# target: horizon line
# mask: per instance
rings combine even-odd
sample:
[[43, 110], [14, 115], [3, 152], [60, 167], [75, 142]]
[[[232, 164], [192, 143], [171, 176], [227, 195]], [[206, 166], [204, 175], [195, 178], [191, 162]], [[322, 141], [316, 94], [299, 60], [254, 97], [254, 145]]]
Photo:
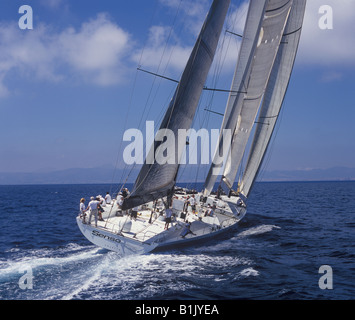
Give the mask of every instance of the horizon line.
[[[57, 186], [72, 185], [118, 185], [123, 184], [119, 182], [115, 183], [101, 182], [94, 183], [92, 182], [88, 183], [82, 182], [84, 183], [73, 183], [67, 182], [69, 183], [36, 183], [14, 184], [1, 184], [0, 182], [0, 186], [52, 186], [59, 185]], [[313, 183], [336, 182], [355, 182], [355, 178], [350, 178], [352, 179], [341, 179], [309, 180], [270, 180], [256, 181], [256, 183]], [[185, 181], [187, 182], [177, 182], [176, 185], [181, 184], [201, 184], [205, 182], [191, 182]], [[127, 182], [124, 184], [134, 184], [134, 182]]]

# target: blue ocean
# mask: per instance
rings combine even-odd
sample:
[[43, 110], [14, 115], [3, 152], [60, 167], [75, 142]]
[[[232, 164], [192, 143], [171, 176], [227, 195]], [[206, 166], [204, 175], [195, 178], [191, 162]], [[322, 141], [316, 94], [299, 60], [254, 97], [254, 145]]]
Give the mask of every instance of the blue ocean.
[[0, 186], [1, 199], [0, 204], [0, 300], [215, 300], [349, 300], [355, 298], [355, 182], [307, 182], [269, 183], [256, 183], [249, 201], [247, 215], [237, 227], [219, 238], [191, 247], [177, 248], [145, 255], [120, 258], [116, 253], [101, 249], [89, 243], [79, 231], [75, 219], [78, 212], [80, 198], [110, 192], [110, 185], [46, 185]]

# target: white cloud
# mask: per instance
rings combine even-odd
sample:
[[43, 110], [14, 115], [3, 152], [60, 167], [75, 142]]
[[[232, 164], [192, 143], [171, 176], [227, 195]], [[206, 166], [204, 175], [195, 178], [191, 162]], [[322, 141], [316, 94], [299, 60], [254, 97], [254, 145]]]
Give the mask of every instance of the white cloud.
[[80, 29], [69, 28], [60, 32], [56, 32], [48, 25], [38, 25], [32, 30], [26, 31], [20, 30], [16, 24], [0, 24], [0, 96], [4, 96], [10, 92], [6, 85], [6, 77], [15, 72], [20, 75], [43, 80], [58, 81], [74, 76], [76, 81], [92, 83], [104, 86], [118, 83], [123, 78], [125, 71], [122, 61], [128, 56], [131, 46], [130, 35], [115, 24], [104, 14], [99, 14], [96, 18], [82, 24]]
[[[207, 12], [210, 1], [198, 0], [187, 6], [179, 0], [159, 0], [166, 7], [176, 10], [180, 5], [180, 14], [175, 24], [178, 33], [184, 28], [184, 33], [178, 34], [170, 30], [171, 26], [157, 25], [150, 28], [149, 35], [141, 58], [141, 50], [133, 40], [132, 36], [111, 20], [107, 14], [99, 14], [96, 18], [85, 22], [79, 27], [59, 30], [49, 25], [37, 24], [33, 30], [28, 31], [20, 30], [15, 22], [11, 24], [0, 24], [0, 97], [9, 94], [10, 90], [5, 83], [13, 71], [22, 76], [55, 82], [73, 78], [78, 83], [90, 83], [103, 86], [117, 84], [123, 79], [132, 61], [153, 71], [157, 70], [165, 75], [181, 73], [191, 52], [193, 45]], [[333, 30], [321, 30], [318, 25], [320, 17], [319, 8], [324, 4], [324, 0], [309, 0], [307, 4], [305, 19], [297, 61], [303, 64], [333, 67], [355, 65], [355, 35], [351, 27], [355, 19], [355, 0], [328, 0], [327, 4], [333, 9]], [[223, 73], [234, 71], [240, 45], [240, 39], [227, 34], [224, 44], [222, 58], [217, 56], [216, 60], [224, 59]], [[248, 7], [248, 1], [244, 0], [238, 8], [232, 6], [226, 25], [227, 29], [238, 33], [242, 32]], [[323, 81], [333, 81], [341, 79], [342, 75], [329, 67], [328, 73], [323, 73]], [[64, 4], [63, 0], [51, 0], [46, 5], [54, 7]]]
[[143, 50], [143, 53], [136, 51], [138, 52], [132, 56], [135, 62], [149, 68], [153, 68], [154, 70], [159, 67], [159, 70], [168, 72], [172, 70], [176, 71], [177, 70], [182, 71], [188, 59], [192, 49], [192, 47], [179, 45], [179, 41], [175, 35], [171, 33], [170, 27], [160, 26], [154, 26], [150, 28], [147, 44]]
[[[186, 7], [180, 0], [160, 0], [163, 5], [176, 10], [180, 5], [180, 13], [174, 26], [182, 34], [177, 34], [168, 26], [160, 25], [152, 26], [149, 31], [149, 37], [141, 56], [142, 51], [134, 42], [130, 34], [111, 21], [107, 14], [99, 14], [96, 18], [85, 22], [78, 28], [71, 27], [64, 30], [58, 30], [55, 26], [44, 24], [37, 24], [33, 30], [28, 31], [20, 30], [15, 22], [11, 24], [0, 24], [0, 97], [9, 94], [11, 90], [7, 86], [7, 78], [14, 74], [33, 79], [55, 82], [69, 80], [78, 83], [90, 83], [103, 86], [113, 85], [120, 82], [128, 70], [128, 66], [133, 62], [154, 71], [177, 77], [183, 70], [208, 10], [209, 0], [198, 0]], [[223, 44], [230, 50], [224, 56], [224, 69], [229, 71], [234, 68], [239, 48], [240, 39], [231, 37]], [[228, 22], [231, 30], [239, 32], [244, 22], [248, 3], [244, 1], [242, 11], [233, 11]], [[41, 3], [53, 8], [64, 4], [64, 0], [53, 0]]]
[[110, 21], [106, 15], [100, 14], [96, 19], [83, 24], [79, 32], [71, 28], [66, 30], [57, 37], [61, 57], [67, 63], [77, 72], [83, 76], [89, 76], [92, 82], [102, 85], [108, 85], [117, 83], [121, 79], [123, 66], [122, 61], [128, 53], [130, 46], [129, 42], [130, 38], [129, 34]]

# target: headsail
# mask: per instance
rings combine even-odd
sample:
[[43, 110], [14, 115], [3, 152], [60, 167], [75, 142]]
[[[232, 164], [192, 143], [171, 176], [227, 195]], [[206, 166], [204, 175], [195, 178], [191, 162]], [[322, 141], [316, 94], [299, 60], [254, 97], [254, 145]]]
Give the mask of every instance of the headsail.
[[[258, 37], [263, 19], [264, 13], [266, 8], [267, 0], [263, 0], [255, 1], [251, 0], [249, 6], [247, 17], [244, 29], [242, 45], [239, 53], [238, 62], [234, 74], [234, 76], [231, 87], [231, 92], [227, 104], [221, 129], [221, 133], [213, 161], [213, 162], [206, 178], [205, 187], [205, 197], [211, 192], [224, 163], [217, 160], [226, 159], [227, 154], [223, 154], [223, 151], [228, 151], [223, 146], [224, 142], [223, 129], [227, 129], [227, 123], [231, 117], [237, 114], [240, 110], [235, 110], [235, 102], [239, 95], [246, 89], [243, 81], [247, 75], [257, 43]], [[226, 141], [226, 145], [230, 145], [230, 141]]]
[[[170, 130], [174, 137], [174, 142], [175, 156], [170, 163], [160, 164], [155, 161], [151, 164], [146, 160], [137, 178], [130, 197], [126, 199], [123, 205], [123, 209], [128, 209], [133, 207], [171, 194], [174, 187], [179, 165], [179, 161], [182, 155], [184, 148], [185, 141], [178, 141], [178, 130], [183, 129], [188, 130], [191, 126], [202, 91], [211, 65], [214, 57], [219, 39], [228, 9], [230, 4], [230, 0], [214, 0], [193, 50], [189, 59], [178, 86], [160, 127], [163, 130]], [[154, 155], [156, 159], [163, 156], [165, 149], [159, 147], [163, 145], [164, 141], [155, 141], [149, 154]]]
[[280, 48], [277, 55], [263, 100], [263, 103], [260, 112], [251, 149], [240, 187], [240, 192], [247, 197], [253, 185], [270, 141], [287, 89], [295, 60], [301, 33], [306, 4], [306, 0], [298, 0], [293, 2], [291, 10], [283, 36]]
[[[229, 155], [225, 160], [226, 162], [222, 177], [222, 184], [231, 189], [235, 180], [252, 128], [260, 106], [279, 47], [280, 43], [287, 21], [293, 1], [291, 0], [269, 0], [263, 1], [264, 11], [261, 15], [261, 23], [259, 24], [257, 34], [253, 40], [254, 44], [247, 65], [242, 61], [243, 56], [239, 57], [238, 65], [244, 63], [245, 67], [242, 79], [240, 81], [240, 91], [236, 97], [229, 113], [229, 117], [226, 122], [224, 129], [230, 129], [232, 132], [232, 140]], [[250, 21], [248, 16], [245, 29], [248, 30], [249, 24], [255, 24], [255, 21]], [[250, 5], [260, 1], [251, 0]], [[218, 151], [222, 149], [221, 138]], [[214, 171], [214, 163], [210, 169]], [[212, 190], [206, 190], [205, 194], [210, 192]], [[210, 182], [205, 184], [211, 186]], [[238, 66], [236, 71], [238, 73]], [[212, 180], [217, 178], [215, 176]], [[242, 47], [245, 42], [243, 41]]]

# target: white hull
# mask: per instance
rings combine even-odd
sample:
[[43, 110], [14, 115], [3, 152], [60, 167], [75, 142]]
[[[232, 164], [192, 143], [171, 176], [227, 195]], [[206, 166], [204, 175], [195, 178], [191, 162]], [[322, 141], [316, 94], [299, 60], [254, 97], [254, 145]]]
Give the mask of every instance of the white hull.
[[[196, 206], [197, 213], [193, 213], [191, 207], [188, 208], [187, 216], [181, 218], [182, 207], [184, 195], [180, 195], [174, 198], [173, 207], [173, 211], [176, 217], [172, 222], [168, 230], [164, 230], [165, 220], [164, 216], [157, 213], [152, 213], [153, 208], [148, 205], [142, 208], [138, 211], [137, 220], [132, 220], [129, 215], [116, 216], [117, 205], [107, 206], [103, 215], [104, 221], [98, 221], [96, 228], [93, 219], [89, 225], [87, 216], [84, 224], [82, 218], [77, 217], [77, 222], [80, 229], [84, 236], [92, 243], [100, 247], [117, 252], [123, 256], [135, 254], [145, 254], [159, 248], [180, 246], [185, 245], [214, 237], [234, 227], [244, 216], [246, 212], [245, 207], [235, 205], [236, 199], [232, 202], [228, 201], [214, 201], [215, 204], [218, 203], [213, 217], [205, 217], [204, 213], [207, 203], [213, 203], [214, 198], [209, 197], [205, 205], [200, 204]], [[191, 232], [185, 235], [186, 229], [185, 219], [191, 222], [190, 228]], [[161, 212], [165, 212], [160, 208], [157, 209]]]
[[130, 239], [112, 232], [107, 231], [103, 228], [97, 228], [91, 225], [85, 224], [82, 221], [78, 216], [77, 221], [79, 228], [83, 234], [89, 241], [98, 246], [109, 250], [117, 252], [123, 255], [139, 254], [143, 254], [152, 251], [157, 245], [153, 245], [145, 244], [139, 241]]

